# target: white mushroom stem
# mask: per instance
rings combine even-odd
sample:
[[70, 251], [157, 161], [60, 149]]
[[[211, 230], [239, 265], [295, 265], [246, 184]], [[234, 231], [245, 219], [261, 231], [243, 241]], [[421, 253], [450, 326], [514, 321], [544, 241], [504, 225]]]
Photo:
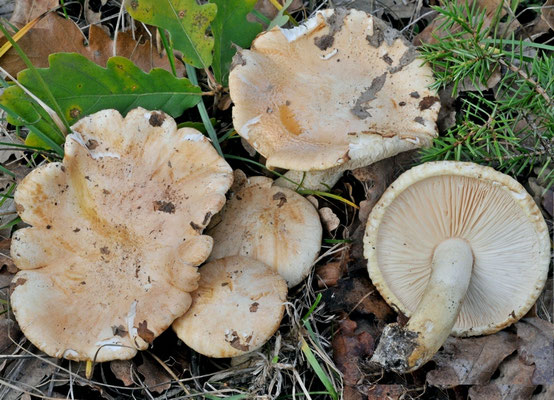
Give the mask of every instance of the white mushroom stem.
[[463, 239], [452, 238], [444, 241], [436, 247], [433, 256], [431, 277], [420, 302], [416, 310], [406, 325], [402, 328], [397, 324], [391, 324], [385, 327], [378, 346], [371, 360], [381, 365], [385, 368], [400, 373], [413, 371], [429, 361], [444, 342], [451, 332], [458, 315], [470, 281], [473, 263], [473, 256], [469, 244]]
[[276, 185], [294, 190], [298, 189], [298, 184], [302, 183], [302, 188], [309, 190], [327, 191], [336, 184], [348, 167], [338, 166], [325, 170], [301, 171], [289, 170], [284, 176], [277, 179], [276, 181]]

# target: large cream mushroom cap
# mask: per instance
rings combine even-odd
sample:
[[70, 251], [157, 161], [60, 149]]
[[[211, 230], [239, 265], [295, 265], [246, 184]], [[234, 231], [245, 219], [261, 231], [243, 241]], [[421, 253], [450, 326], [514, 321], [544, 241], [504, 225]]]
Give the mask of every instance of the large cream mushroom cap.
[[29, 340], [48, 355], [70, 359], [103, 361], [132, 358], [189, 308], [191, 301], [190, 292], [196, 289], [199, 276], [196, 267], [209, 256], [213, 239], [200, 233], [225, 202], [225, 194], [232, 182], [232, 170], [203, 135], [192, 129], [176, 129], [175, 121], [164, 113], [134, 109], [124, 119], [116, 110], [104, 110], [83, 119], [72, 127], [73, 133], [66, 138], [64, 163], [51, 163], [38, 168], [26, 177], [18, 187], [15, 198], [21, 219], [33, 227], [17, 230], [12, 241], [11, 255], [21, 271], [15, 276], [11, 304], [21, 329]]
[[207, 234], [214, 238], [214, 247], [209, 259], [212, 260], [233, 255], [240, 255], [252, 257], [273, 268], [287, 281], [289, 288], [297, 285], [308, 275], [321, 247], [322, 227], [318, 213], [309, 201], [294, 191], [274, 185], [273, 179], [261, 176], [256, 176], [249, 179], [230, 199], [222, 210], [218, 219], [214, 221], [213, 226], [208, 227]]
[[493, 333], [513, 323], [526, 314], [538, 297], [546, 280], [550, 258], [550, 241], [546, 224], [535, 202], [517, 181], [491, 168], [469, 163], [444, 161], [427, 163], [413, 168], [402, 175], [389, 187], [370, 214], [364, 239], [364, 246], [370, 278], [388, 303], [408, 316], [412, 316], [418, 305], [429, 281], [434, 249], [447, 238], [458, 238], [467, 242], [473, 254], [473, 263], [469, 285], [452, 331], [454, 335], [469, 336]]
[[192, 293], [193, 301], [189, 311], [174, 322], [173, 328], [179, 337], [190, 347], [204, 355], [217, 358], [238, 356], [255, 350], [265, 344], [278, 328], [284, 313], [287, 291], [286, 282], [273, 270], [261, 262], [249, 257], [232, 256], [210, 262], [200, 268], [200, 280], [198, 289]]
[[436, 133], [435, 122], [440, 107], [439, 98], [427, 87], [433, 82], [431, 69], [415, 60], [416, 51], [400, 34], [378, 19], [360, 11], [339, 9], [320, 11], [301, 26], [291, 29], [275, 28], [259, 36], [253, 43], [250, 50], [242, 50], [237, 53], [229, 81], [231, 97], [234, 103], [233, 114], [234, 125], [237, 132], [267, 159], [267, 166], [303, 171], [322, 170], [347, 164], [346, 168], [351, 169], [367, 165], [395, 154], [429, 144]]

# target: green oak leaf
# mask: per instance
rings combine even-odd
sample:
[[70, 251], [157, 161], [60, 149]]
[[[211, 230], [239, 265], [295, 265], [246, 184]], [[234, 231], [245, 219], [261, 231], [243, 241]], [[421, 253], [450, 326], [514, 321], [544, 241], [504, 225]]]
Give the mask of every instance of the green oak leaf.
[[228, 76], [233, 56], [235, 55], [236, 49], [233, 44], [243, 48], [249, 47], [252, 41], [262, 30], [262, 25], [258, 23], [251, 23], [246, 20], [246, 16], [253, 10], [258, 0], [210, 0], [210, 3], [217, 4], [217, 14], [211, 25], [213, 35], [215, 40], [214, 49], [214, 55], [212, 67], [216, 80], [226, 87], [228, 83]]
[[[125, 57], [112, 57], [108, 61], [105, 69], [80, 54], [72, 53], [57, 53], [49, 56], [49, 67], [36, 69], [43, 79], [71, 125], [84, 116], [109, 108], [115, 109], [124, 115], [130, 110], [139, 106], [148, 109], [160, 109], [174, 117], [180, 116], [184, 110], [197, 104], [201, 99], [201, 89], [191, 83], [188, 79], [175, 77], [165, 69], [154, 68], [147, 74]], [[26, 125], [33, 123], [41, 127], [41, 131], [53, 140], [59, 142], [59, 137], [42, 122], [36, 105], [18, 86], [11, 86], [0, 97], [0, 105], [14, 115], [22, 117]], [[33, 77], [31, 71], [27, 69], [18, 73], [18, 82], [52, 108], [44, 89]], [[39, 145], [36, 141], [32, 145]]]
[[49, 149], [53, 148], [57, 150], [60, 155], [64, 152], [60, 146], [65, 139], [62, 133], [51, 119], [47, 112], [35, 101], [17, 86], [12, 86], [4, 90], [4, 92], [0, 97], [0, 107], [7, 112], [7, 121], [14, 126], [27, 126], [30, 131], [26, 138], [25, 144], [31, 146], [45, 148]]
[[213, 38], [206, 36], [206, 32], [217, 11], [217, 6], [213, 4], [198, 5], [196, 0], [125, 0], [126, 9], [134, 19], [164, 29], [168, 31], [174, 48], [182, 52], [182, 57], [185, 62], [198, 68], [206, 68], [210, 66], [212, 61]]

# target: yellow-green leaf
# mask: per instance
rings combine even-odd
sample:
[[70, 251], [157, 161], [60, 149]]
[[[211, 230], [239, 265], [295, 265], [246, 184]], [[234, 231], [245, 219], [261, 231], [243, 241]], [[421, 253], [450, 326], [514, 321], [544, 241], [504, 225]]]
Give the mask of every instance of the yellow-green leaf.
[[206, 31], [217, 12], [217, 6], [213, 4], [198, 5], [196, 0], [125, 0], [126, 9], [133, 18], [139, 21], [165, 29], [169, 32], [173, 47], [181, 52], [184, 61], [198, 68], [206, 68], [210, 66], [212, 61], [213, 38], [206, 35]]

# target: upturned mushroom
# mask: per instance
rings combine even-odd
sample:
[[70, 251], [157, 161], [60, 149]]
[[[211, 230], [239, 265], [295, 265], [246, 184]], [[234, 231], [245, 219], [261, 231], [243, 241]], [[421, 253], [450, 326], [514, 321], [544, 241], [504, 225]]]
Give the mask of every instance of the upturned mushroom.
[[138, 350], [142, 350], [189, 308], [191, 301], [190, 292], [196, 289], [199, 276], [196, 267], [209, 256], [213, 240], [201, 232], [225, 202], [225, 194], [232, 182], [232, 170], [201, 133], [189, 128], [177, 130], [174, 120], [162, 112], [134, 109], [124, 119], [116, 110], [105, 110], [84, 118], [71, 128], [73, 133], [66, 138], [64, 162], [47, 164], [36, 169], [21, 182], [14, 197], [22, 220], [33, 227], [18, 230], [13, 237], [11, 252], [14, 261], [21, 270], [14, 278], [11, 304], [19, 325], [27, 338], [40, 349], [51, 356], [77, 360], [103, 361], [132, 358]]
[[[430, 144], [436, 133], [435, 123], [440, 106], [439, 98], [428, 88], [433, 82], [431, 68], [416, 60], [417, 53], [414, 47], [397, 32], [382, 21], [359, 10], [329, 9], [318, 12], [301, 26], [290, 29], [275, 28], [257, 37], [250, 49], [237, 52], [229, 81], [231, 97], [234, 103], [233, 120], [236, 131], [267, 159], [266, 164], [269, 168], [279, 167], [290, 170], [287, 176], [311, 189], [322, 189], [335, 183], [345, 170], [358, 168], [402, 152]], [[279, 180], [280, 185], [289, 186], [286, 180]]]
[[510, 325], [526, 314], [538, 297], [546, 280], [550, 258], [550, 243], [547, 226], [535, 202], [517, 181], [491, 168], [469, 163], [444, 161], [424, 164], [413, 168], [400, 176], [385, 192], [370, 214], [364, 239], [364, 251], [371, 279], [383, 297], [392, 307], [410, 317], [406, 325], [390, 324], [384, 330], [372, 360], [386, 368], [401, 373], [415, 370], [430, 360], [451, 333], [458, 336], [473, 336], [493, 333]]
[[287, 284], [278, 273], [261, 262], [249, 257], [232, 256], [209, 262], [200, 268], [201, 276], [198, 289], [192, 294], [193, 300], [189, 311], [173, 323], [173, 328], [179, 337], [191, 348], [204, 355], [217, 358], [234, 357], [256, 350], [266, 343], [278, 328], [284, 314], [287, 291]]
[[287, 281], [289, 288], [297, 285], [308, 275], [321, 248], [322, 228], [319, 216], [313, 205], [306, 199], [292, 190], [274, 185], [274, 180], [262, 176], [251, 177], [232, 195], [219, 215], [208, 228], [207, 234], [214, 238], [214, 246], [209, 260], [235, 255], [249, 256], [262, 262], [274, 269]]

